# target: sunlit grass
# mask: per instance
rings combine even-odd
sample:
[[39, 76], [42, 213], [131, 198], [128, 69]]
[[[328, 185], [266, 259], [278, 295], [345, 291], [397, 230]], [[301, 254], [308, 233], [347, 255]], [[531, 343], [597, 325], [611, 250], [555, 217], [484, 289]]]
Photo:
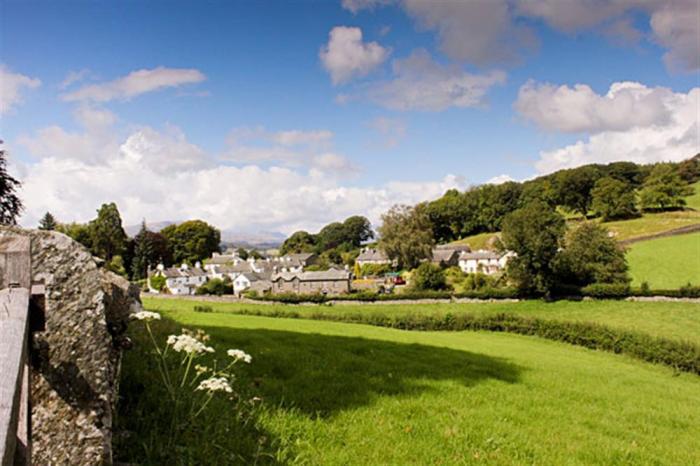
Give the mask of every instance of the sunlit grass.
[[700, 285], [700, 233], [695, 233], [644, 241], [630, 245], [627, 255], [627, 259], [630, 266], [630, 273], [633, 279], [633, 285], [639, 286], [643, 282], [648, 282], [652, 288], [677, 288], [690, 282], [695, 285]]

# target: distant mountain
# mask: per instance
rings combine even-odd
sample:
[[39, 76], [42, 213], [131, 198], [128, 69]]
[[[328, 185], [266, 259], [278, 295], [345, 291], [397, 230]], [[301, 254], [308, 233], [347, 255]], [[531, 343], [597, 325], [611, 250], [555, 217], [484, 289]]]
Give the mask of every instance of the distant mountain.
[[[287, 236], [282, 233], [265, 231], [251, 233], [247, 233], [235, 230], [221, 230], [221, 242], [228, 246], [261, 249], [277, 248], [283, 243]], [[148, 229], [152, 231], [159, 231], [172, 224], [181, 223], [180, 221], [163, 221], [159, 222], [147, 222]], [[126, 233], [131, 237], [135, 236], [141, 228], [141, 224], [125, 226]]]

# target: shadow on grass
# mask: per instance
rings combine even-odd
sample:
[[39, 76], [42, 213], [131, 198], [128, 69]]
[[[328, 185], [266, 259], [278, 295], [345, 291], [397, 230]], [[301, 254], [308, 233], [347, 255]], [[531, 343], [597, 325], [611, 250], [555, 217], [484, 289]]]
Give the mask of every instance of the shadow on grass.
[[504, 360], [480, 354], [432, 346], [391, 342], [361, 338], [258, 329], [244, 329], [213, 327], [203, 327], [212, 337], [217, 349], [240, 348], [252, 354], [254, 362], [246, 370], [245, 378], [265, 400], [268, 406], [294, 407], [313, 417], [331, 416], [336, 412], [368, 404], [377, 396], [397, 396], [412, 395], [431, 389], [429, 382], [435, 380], [451, 380], [468, 387], [489, 379], [512, 383], [519, 381], [520, 368]]

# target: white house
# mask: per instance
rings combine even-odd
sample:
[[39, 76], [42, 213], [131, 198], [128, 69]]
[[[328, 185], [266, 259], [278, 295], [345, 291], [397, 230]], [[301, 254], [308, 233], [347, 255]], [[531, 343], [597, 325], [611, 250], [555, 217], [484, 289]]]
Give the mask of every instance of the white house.
[[[191, 295], [195, 293], [196, 289], [207, 281], [207, 275], [198, 262], [194, 267], [189, 267], [187, 264], [183, 264], [179, 267], [164, 268], [162, 264], [158, 266], [152, 276], [161, 276], [166, 278], [165, 287], [169, 293], [175, 295]], [[159, 292], [150, 286], [150, 276], [149, 278], [149, 288], [151, 292]]]
[[234, 294], [238, 295], [244, 291], [248, 290], [255, 284], [260, 282], [269, 281], [270, 277], [269, 274], [261, 274], [253, 272], [245, 272], [238, 275], [232, 282]]
[[475, 273], [480, 272], [489, 275], [502, 272], [505, 268], [509, 259], [515, 255], [511, 252], [500, 254], [493, 251], [481, 250], [473, 252], [462, 252], [459, 257], [459, 266], [462, 271], [466, 273]]

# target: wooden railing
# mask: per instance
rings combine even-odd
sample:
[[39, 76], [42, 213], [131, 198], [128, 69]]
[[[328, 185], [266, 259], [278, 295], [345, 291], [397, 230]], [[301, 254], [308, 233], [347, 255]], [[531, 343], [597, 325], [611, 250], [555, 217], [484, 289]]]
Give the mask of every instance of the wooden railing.
[[[31, 282], [31, 269], [30, 238], [21, 236], [0, 236], [0, 456], [3, 466], [23, 464], [31, 464], [31, 411], [29, 401], [30, 381], [29, 346], [31, 302], [32, 289]], [[43, 294], [43, 287], [38, 287], [35, 292]]]

